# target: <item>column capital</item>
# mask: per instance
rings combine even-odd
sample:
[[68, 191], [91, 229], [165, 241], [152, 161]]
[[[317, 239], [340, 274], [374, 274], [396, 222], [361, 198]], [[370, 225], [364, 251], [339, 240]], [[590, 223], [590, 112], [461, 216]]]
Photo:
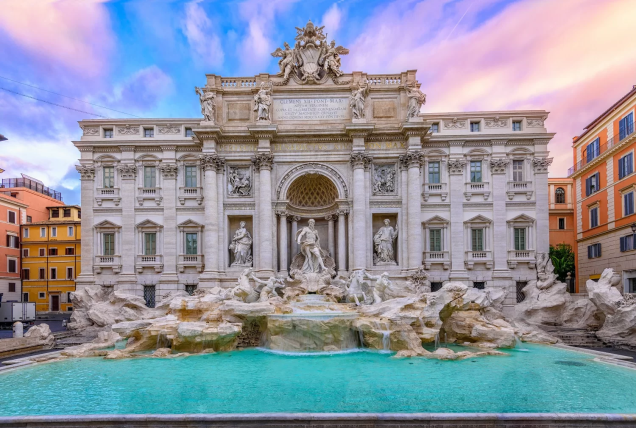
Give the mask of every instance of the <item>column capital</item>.
[[259, 171], [262, 169], [265, 170], [271, 170], [274, 158], [273, 154], [269, 153], [257, 153], [251, 160], [256, 170]]
[[276, 216], [282, 217], [286, 217], [290, 214], [287, 211], [283, 210], [277, 210], [276, 212]]
[[449, 159], [448, 162], [448, 169], [450, 174], [462, 174], [464, 173], [464, 169], [467, 163], [465, 159]]
[[505, 174], [507, 168], [510, 163], [510, 159], [506, 158], [498, 158], [496, 159], [491, 159], [489, 162], [490, 167], [492, 175], [493, 174]]
[[77, 165], [75, 166], [77, 171], [80, 175], [80, 179], [83, 181], [93, 181], [95, 178], [95, 168], [92, 164], [90, 165]]
[[373, 158], [365, 152], [356, 152], [351, 154], [350, 159], [350, 163], [354, 169], [361, 168], [365, 168], [365, 169], [369, 167], [371, 163]]
[[535, 174], [546, 173], [548, 173], [548, 169], [551, 164], [552, 164], [553, 160], [553, 158], [536, 158], [536, 157], [532, 159], [532, 163]]
[[334, 222], [333, 221], [337, 220], [338, 216], [338, 213], [337, 212], [326, 216], [325, 215], [325, 220]]
[[399, 160], [400, 163], [403, 168], [411, 168], [415, 167], [420, 168], [424, 160], [424, 154], [418, 151], [408, 152], [404, 155], [400, 155]]
[[271, 140], [277, 133], [277, 124], [267, 124], [263, 123], [261, 124], [251, 125], [247, 127], [249, 132], [251, 136], [260, 140], [262, 139]]
[[176, 164], [169, 163], [167, 164], [161, 164], [159, 168], [161, 172], [164, 179], [176, 179], [177, 177], [178, 172], [178, 168]]
[[137, 166], [133, 164], [122, 164], [118, 166], [118, 170], [120, 174], [120, 177], [125, 180], [128, 179], [135, 179], [137, 174]]
[[299, 222], [301, 219], [301, 217], [299, 216], [292, 216], [291, 219], [292, 222]]
[[348, 210], [350, 209], [339, 209], [337, 212], [338, 217], [348, 215], [350, 211]]
[[203, 154], [199, 156], [199, 160], [202, 167], [204, 171], [212, 170], [216, 171], [219, 168], [223, 168], [225, 164], [225, 160], [222, 158], [214, 154]]

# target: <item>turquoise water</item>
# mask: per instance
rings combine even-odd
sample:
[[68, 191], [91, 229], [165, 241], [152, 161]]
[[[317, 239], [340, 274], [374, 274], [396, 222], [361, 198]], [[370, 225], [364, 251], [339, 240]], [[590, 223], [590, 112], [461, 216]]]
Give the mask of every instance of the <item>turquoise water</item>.
[[570, 412], [636, 413], [636, 371], [594, 362], [589, 355], [538, 345], [525, 345], [530, 352], [508, 351], [508, 357], [486, 357], [457, 361], [441, 361], [422, 359], [396, 359], [386, 354], [370, 352], [315, 356], [286, 356], [255, 350], [248, 350], [171, 359], [139, 359], [127, 360], [75, 359], [29, 367], [0, 375], [0, 416], [58, 414], [131, 414], [321, 412]]

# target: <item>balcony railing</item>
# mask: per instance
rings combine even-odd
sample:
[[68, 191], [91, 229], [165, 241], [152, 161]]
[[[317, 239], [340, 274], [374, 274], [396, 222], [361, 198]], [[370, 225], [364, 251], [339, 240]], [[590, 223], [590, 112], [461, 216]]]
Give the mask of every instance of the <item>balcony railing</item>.
[[507, 194], [509, 199], [512, 200], [515, 194], [525, 194], [527, 201], [531, 199], [533, 192], [533, 182], [529, 181], [509, 181], [507, 184]]
[[465, 185], [465, 196], [467, 200], [470, 200], [472, 195], [477, 194], [483, 195], [485, 201], [487, 200], [490, 194], [490, 187], [489, 182], [466, 182]]
[[1, 186], [3, 188], [27, 188], [60, 201], [62, 201], [62, 197], [61, 193], [55, 190], [45, 186], [43, 184], [27, 178], [10, 178], [8, 179], [2, 179]]
[[443, 264], [443, 269], [448, 269], [450, 266], [450, 251], [425, 251], [423, 255], [423, 262], [425, 269], [429, 269], [432, 264]]
[[493, 261], [492, 256], [492, 251], [465, 251], [465, 264], [467, 269], [472, 269], [475, 263], [484, 263], [488, 269], [492, 268]]
[[204, 255], [182, 255], [184, 254], [178, 256], [178, 264], [179, 270], [182, 274], [186, 267], [193, 267], [197, 268], [198, 272], [202, 272], [204, 265], [203, 260], [204, 262]]
[[153, 199], [158, 207], [161, 203], [162, 199], [161, 188], [157, 187], [139, 187], [138, 189], [137, 198], [139, 205], [143, 207], [144, 200]]
[[587, 149], [582, 150], [581, 157], [582, 155], [582, 159], [570, 168], [568, 170], [568, 178], [576, 172], [584, 167], [602, 154], [611, 149], [618, 144], [629, 138], [632, 138], [635, 134], [633, 123], [630, 129], [628, 129], [621, 137], [621, 134], [617, 134], [607, 141], [604, 145], [600, 146], [598, 152], [595, 151], [594, 156], [587, 157]]
[[96, 195], [99, 197], [119, 197], [120, 192], [120, 188], [97, 188]]
[[508, 250], [508, 266], [510, 269], [514, 269], [518, 263], [528, 263], [530, 267], [534, 267], [536, 261], [535, 254], [535, 250]]
[[142, 273], [144, 267], [150, 267], [154, 268], [157, 273], [163, 272], [163, 255], [137, 255], [136, 262], [137, 273]]
[[179, 187], [179, 194], [178, 198], [181, 205], [184, 205], [186, 199], [195, 199], [200, 206], [203, 200], [203, 196], [202, 187]]
[[95, 272], [99, 274], [103, 268], [109, 268], [113, 269], [113, 273], [119, 273], [121, 269], [121, 255], [95, 255], [94, 266]]
[[448, 194], [447, 189], [447, 183], [424, 183], [424, 189], [422, 194], [425, 201], [428, 201], [430, 195], [441, 195], [443, 201], [446, 200], [447, 194]]

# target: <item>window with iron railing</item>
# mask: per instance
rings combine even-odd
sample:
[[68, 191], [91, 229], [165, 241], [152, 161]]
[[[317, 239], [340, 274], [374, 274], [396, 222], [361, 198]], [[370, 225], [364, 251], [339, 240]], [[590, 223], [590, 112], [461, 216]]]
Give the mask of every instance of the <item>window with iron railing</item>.
[[634, 132], [634, 116], [632, 112], [619, 121], [619, 140], [623, 140], [625, 138], [633, 132]]
[[621, 179], [628, 175], [630, 175], [633, 171], [633, 153], [629, 153], [618, 160], [618, 173], [619, 179]]

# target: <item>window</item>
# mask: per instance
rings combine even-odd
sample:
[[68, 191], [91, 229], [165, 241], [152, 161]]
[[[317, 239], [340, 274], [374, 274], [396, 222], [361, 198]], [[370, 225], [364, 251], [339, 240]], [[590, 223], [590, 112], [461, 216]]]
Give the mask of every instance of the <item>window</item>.
[[49, 248], [49, 256], [57, 256], [58, 254], [58, 252], [57, 248]]
[[69, 226], [68, 229], [68, 236], [71, 237], [74, 235], [74, 228], [73, 226]]
[[195, 290], [197, 289], [197, 285], [195, 284], [186, 284], [185, 286], [185, 290], [190, 296], [194, 295]]
[[114, 233], [104, 233], [103, 236], [103, 255], [107, 256], [111, 256], [115, 254], [115, 250], [114, 245], [115, 236]]
[[113, 130], [111, 129], [104, 129], [104, 138], [113, 138]]
[[636, 278], [627, 278], [627, 293], [636, 293]]
[[429, 183], [440, 183], [440, 162], [436, 161], [434, 162], [430, 162], [428, 163]]
[[40, 257], [44, 257], [45, 255], [45, 250], [44, 248], [40, 248], [39, 251], [39, 255]]
[[39, 300], [40, 299], [45, 299], [46, 296], [44, 292], [42, 292], [38, 293]]
[[29, 230], [28, 228], [24, 228], [23, 231], [23, 237], [25, 238], [29, 238]]
[[598, 172], [586, 178], [586, 196], [588, 196], [600, 190], [600, 173]]
[[8, 223], [15, 224], [16, 224], [16, 212], [12, 211], [8, 211]]
[[514, 242], [515, 250], [518, 251], [522, 251], [526, 250], [526, 228], [514, 228]]
[[51, 230], [51, 237], [57, 237], [57, 227], [52, 227]]
[[9, 248], [19, 248], [19, 240], [18, 236], [12, 235], [7, 235], [6, 238], [6, 246]]
[[521, 121], [512, 121], [512, 130], [515, 131], [521, 131]]
[[560, 230], [564, 230], [565, 228], [565, 218], [558, 218], [558, 229]]
[[560, 204], [566, 203], [565, 202], [565, 191], [563, 188], [559, 187], [555, 190], [555, 203]]
[[23, 293], [23, 302], [29, 302], [29, 294], [30, 293], [27, 292]]
[[153, 285], [144, 285], [144, 296], [145, 302], [147, 307], [154, 308], [155, 306], [155, 286]]
[[588, 257], [589, 259], [602, 257], [601, 256], [601, 245], [600, 243], [596, 243], [591, 245], [587, 247], [588, 249]]
[[524, 292], [522, 291], [525, 287], [527, 284], [527, 282], [516, 281], [516, 299], [517, 303], [520, 303], [524, 301], [526, 297]]
[[52, 280], [58, 279], [57, 278], [57, 268], [51, 268], [50, 271], [51, 271], [50, 278]]
[[24, 249], [23, 250], [23, 254], [22, 254], [24, 258], [30, 257], [29, 256], [29, 250], [30, 249], [26, 248]]
[[440, 290], [442, 288], [443, 284], [442, 282], [431, 282], [431, 292], [435, 292]]
[[634, 117], [632, 112], [625, 117], [619, 121], [619, 139], [622, 140], [629, 135], [634, 132]]
[[434, 133], [439, 133], [439, 123], [433, 123], [431, 126], [431, 132]]
[[144, 255], [155, 255], [156, 253], [156, 233], [144, 233]]
[[470, 131], [473, 132], [479, 132], [480, 130], [480, 122], [471, 122], [470, 125]]
[[45, 227], [41, 227], [40, 230], [40, 237], [46, 237], [46, 229]]
[[46, 279], [46, 273], [44, 268], [40, 268], [39, 271], [39, 279], [41, 280]]
[[192, 188], [197, 187], [197, 167], [195, 166], [186, 166], [185, 169], [185, 187]]
[[67, 267], [66, 272], [66, 279], [74, 279], [73, 272], [73, 268], [71, 267]]
[[63, 217], [66, 218], [70, 218], [71, 216], [71, 209], [64, 209], [63, 212]]
[[482, 182], [482, 162], [480, 161], [471, 161], [470, 164], [470, 181], [473, 182]]
[[30, 269], [23, 269], [22, 272], [22, 279], [25, 280], [30, 280]]
[[633, 153], [629, 153], [618, 160], [618, 174], [620, 180], [633, 172]]
[[15, 259], [7, 259], [8, 264], [6, 265], [8, 266], [7, 271], [9, 273], [17, 273], [17, 260]]
[[106, 166], [108, 167], [103, 167], [103, 187], [106, 188], [113, 188], [114, 186], [114, 167], [110, 166]]
[[429, 229], [429, 239], [430, 251], [438, 252], [442, 251], [442, 244], [441, 239], [442, 233], [441, 235], [442, 230], [438, 228], [434, 229]]
[[194, 135], [192, 129], [193, 128], [185, 128], [185, 136], [188, 137], [193, 137]]
[[72, 255], [76, 254], [74, 252], [74, 247], [66, 247], [65, 250], [65, 255]]
[[16, 290], [16, 284], [14, 283], [8, 283], [8, 292], [15, 292]]
[[144, 128], [144, 137], [149, 138], [155, 137], [154, 136], [154, 128]]
[[484, 245], [483, 238], [484, 230], [482, 229], [471, 229], [471, 245], [472, 251], [483, 251], [484, 249]]
[[628, 235], [620, 238], [620, 251], [622, 252], [634, 250], [636, 249], [636, 234], [631, 234], [633, 235]]
[[186, 253], [184, 254], [190, 255], [194, 255], [198, 254], [198, 244], [197, 246], [198, 234], [196, 233], [187, 233], [185, 234], [186, 240]]
[[634, 191], [630, 191], [630, 192], [623, 194], [623, 216], [627, 216], [633, 214], [634, 214]]
[[600, 154], [600, 140], [601, 139], [597, 138], [595, 140], [586, 147], [585, 152], [586, 162], [588, 163], [590, 162]]
[[51, 217], [54, 218], [59, 218], [59, 209], [52, 209], [51, 212]]
[[28, 216], [27, 214], [26, 221], [29, 223], [33, 222], [32, 221], [32, 216]]
[[482, 290], [485, 289], [485, 282], [473, 282], [473, 286], [474, 288]]
[[593, 207], [595, 208], [590, 209], [589, 213], [590, 215], [590, 228], [598, 227], [599, 223], [599, 216], [598, 218], [599, 208], [597, 207]]
[[156, 167], [152, 166], [148, 166], [144, 167], [144, 187], [147, 188], [152, 188], [156, 187]]
[[513, 160], [513, 181], [516, 182], [520, 182], [524, 181], [524, 176], [523, 172], [524, 166], [524, 161], [522, 160]]

